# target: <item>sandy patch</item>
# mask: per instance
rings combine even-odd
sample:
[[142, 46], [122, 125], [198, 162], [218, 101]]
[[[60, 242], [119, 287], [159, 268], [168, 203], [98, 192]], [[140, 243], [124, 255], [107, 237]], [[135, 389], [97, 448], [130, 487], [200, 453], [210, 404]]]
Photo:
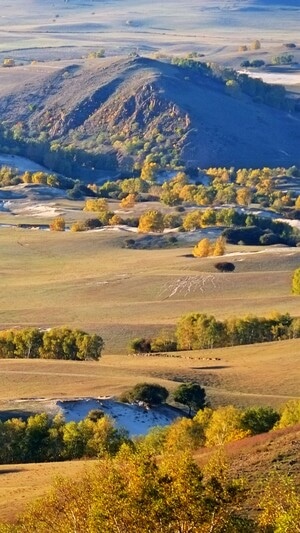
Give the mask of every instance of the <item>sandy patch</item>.
[[263, 82], [271, 84], [279, 84], [287, 86], [289, 85], [293, 86], [294, 85], [300, 85], [300, 71], [296, 72], [263, 72], [261, 71], [257, 72], [246, 70], [240, 70], [239, 73], [246, 74], [250, 77], [257, 79], [261, 79]]
[[130, 436], [146, 434], [150, 429], [156, 426], [166, 426], [176, 419], [183, 416], [183, 413], [169, 406], [165, 405], [157, 407], [147, 408], [143, 405], [131, 404], [125, 404], [117, 401], [112, 397], [100, 397], [96, 398], [76, 398], [67, 400], [55, 399], [48, 399], [14, 400], [14, 404], [18, 404], [20, 408], [25, 410], [27, 405], [31, 406], [33, 402], [39, 406], [39, 412], [45, 411], [50, 415], [62, 414], [66, 422], [83, 420], [91, 410], [100, 410], [115, 420], [116, 425], [127, 430]]

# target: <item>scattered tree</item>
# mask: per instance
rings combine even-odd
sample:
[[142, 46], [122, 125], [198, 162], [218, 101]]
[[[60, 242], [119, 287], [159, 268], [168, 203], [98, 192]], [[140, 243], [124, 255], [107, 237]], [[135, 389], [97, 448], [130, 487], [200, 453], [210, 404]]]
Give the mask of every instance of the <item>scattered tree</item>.
[[164, 226], [163, 216], [160, 212], [155, 210], [151, 210], [146, 212], [142, 214], [139, 220], [138, 231], [142, 233], [154, 232], [159, 233], [163, 232]]
[[174, 392], [174, 398], [175, 402], [177, 402], [187, 406], [189, 410], [189, 416], [191, 415], [192, 411], [196, 411], [204, 408], [206, 404], [206, 396], [205, 389], [200, 386], [199, 384], [195, 383], [184, 383], [178, 387]]
[[300, 295], [300, 268], [299, 268], [294, 271], [292, 279], [292, 293], [296, 295]]
[[64, 217], [60, 216], [56, 218], [55, 218], [51, 224], [50, 225], [50, 230], [53, 231], [58, 231], [62, 232], [65, 231], [66, 224], [65, 221]]
[[207, 238], [203, 238], [205, 239], [201, 239], [194, 247], [192, 252], [195, 258], [196, 257], [208, 257], [210, 254], [211, 248], [211, 244], [209, 239]]
[[153, 405], [159, 405], [165, 402], [168, 397], [169, 393], [167, 389], [159, 384], [151, 383], [138, 383], [129, 391], [126, 394], [127, 401], [134, 402], [142, 402], [150, 406]]

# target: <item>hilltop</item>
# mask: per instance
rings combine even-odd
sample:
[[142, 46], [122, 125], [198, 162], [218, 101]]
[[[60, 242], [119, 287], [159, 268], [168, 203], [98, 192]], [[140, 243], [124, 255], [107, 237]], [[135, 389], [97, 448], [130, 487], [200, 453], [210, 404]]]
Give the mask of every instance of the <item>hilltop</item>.
[[[2, 85], [0, 93], [0, 113], [7, 126], [11, 127], [14, 139], [20, 135], [24, 138], [46, 140], [70, 152], [75, 149], [90, 154], [90, 161], [84, 160], [84, 166], [131, 169], [136, 161], [142, 161], [150, 153], [154, 154], [162, 164], [183, 162], [187, 165], [240, 167], [275, 166], [289, 166], [300, 163], [299, 147], [300, 113], [291, 114], [284, 110], [285, 95], [279, 90], [272, 93], [270, 87], [260, 82], [257, 95], [249, 96], [252, 91], [242, 79], [241, 87], [226, 82], [215, 74], [211, 68], [199, 63], [179, 65], [143, 57], [94, 60], [62, 65], [33, 65], [25, 67], [15, 67], [8, 83]], [[52, 167], [48, 156], [45, 165]], [[272, 106], [262, 103], [269, 100]], [[24, 81], [20, 86], [20, 75]]]

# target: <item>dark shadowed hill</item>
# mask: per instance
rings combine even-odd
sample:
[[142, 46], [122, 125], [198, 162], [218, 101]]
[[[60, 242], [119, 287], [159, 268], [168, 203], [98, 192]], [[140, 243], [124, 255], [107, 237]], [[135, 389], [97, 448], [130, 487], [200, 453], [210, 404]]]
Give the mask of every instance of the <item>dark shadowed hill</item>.
[[[206, 68], [191, 68], [174, 65], [151, 59], [138, 57], [87, 61], [61, 68], [28, 67], [21, 86], [15, 73], [16, 82], [2, 87], [0, 93], [0, 115], [11, 128], [18, 124], [24, 137], [42, 138], [70, 148], [75, 147], [94, 154], [107, 153], [113, 156], [120, 166], [130, 168], [136, 160], [142, 161], [148, 154], [152, 154], [163, 164], [181, 161], [191, 165], [208, 166], [289, 166], [300, 163], [300, 113], [290, 113], [278, 108], [283, 107], [285, 97], [279, 91], [265, 95], [265, 88], [261, 86], [258, 93], [244, 80], [242, 86], [216, 78], [214, 74]], [[263, 103], [270, 100], [271, 106]]]

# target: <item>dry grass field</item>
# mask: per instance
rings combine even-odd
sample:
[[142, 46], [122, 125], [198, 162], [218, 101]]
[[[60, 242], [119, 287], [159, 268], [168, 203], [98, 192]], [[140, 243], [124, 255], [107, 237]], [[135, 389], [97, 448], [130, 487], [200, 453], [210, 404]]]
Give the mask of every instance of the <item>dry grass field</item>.
[[1, 465], [0, 470], [0, 521], [7, 522], [15, 520], [21, 512], [23, 512], [28, 504], [42, 496], [48, 491], [58, 477], [66, 477], [75, 478], [89, 466], [93, 464], [93, 460], [88, 462], [82, 461], [68, 461], [63, 463], [44, 463], [13, 465]]
[[25, 59], [66, 58], [79, 57], [88, 50], [103, 47], [111, 53], [127, 53], [138, 48], [144, 54], [163, 50], [169, 53], [182, 53], [192, 50], [206, 53], [214, 59], [227, 60], [236, 54], [239, 44], [258, 38], [263, 40], [265, 48], [280, 46], [284, 40], [291, 41], [298, 39], [297, 26], [295, 22], [299, 6], [296, 0], [283, 1], [253, 0], [224, 1], [220, 0], [199, 0], [195, 2], [188, 0], [183, 4], [177, 0], [166, 0], [163, 4], [158, 0], [152, 0], [151, 5], [145, 0], [138, 1], [134, 0], [98, 1], [74, 0], [68, 3], [59, 0], [54, 3], [50, 0], [15, 0], [6, 6], [0, 23], [1, 39], [0, 51]]
[[[35, 326], [44, 328], [63, 325], [79, 328], [102, 335], [106, 345], [101, 361], [80, 363], [58, 361], [2, 360], [0, 372], [0, 394], [2, 409], [19, 410], [11, 401], [16, 398], [44, 398], [109, 395], [117, 395], [138, 381], [156, 380], [172, 390], [178, 382], [195, 380], [205, 386], [212, 405], [232, 403], [236, 405], [271, 404], [277, 407], [290, 398], [299, 396], [300, 373], [297, 364], [300, 340], [175, 354], [177, 357], [135, 357], [127, 355], [127, 342], [137, 335], [150, 336], [163, 328], [172, 327], [183, 313], [196, 311], [213, 314], [220, 318], [250, 314], [267, 314], [275, 310], [299, 316], [299, 302], [297, 297], [291, 295], [291, 274], [300, 263], [300, 250], [287, 248], [251, 249], [233, 247], [228, 250], [236, 266], [235, 273], [221, 274], [215, 271], [213, 258], [198, 259], [187, 257], [191, 246], [146, 250], [127, 249], [122, 246], [129, 233], [116, 231], [77, 233], [60, 233], [1, 228], [0, 233], [1, 258], [0, 262], [1, 328]], [[34, 410], [38, 407], [28, 404], [20, 409]]]
[[[126, 353], [127, 340], [138, 335], [149, 335], [162, 328], [174, 325], [181, 315], [188, 312], [197, 311], [214, 314], [220, 318], [251, 313], [263, 315], [275, 310], [299, 316], [299, 303], [297, 298], [291, 295], [291, 277], [293, 270], [300, 265], [300, 249], [279, 249], [275, 248], [259, 253], [238, 254], [230, 257], [237, 267], [233, 274], [221, 274], [214, 271], [214, 258], [196, 259], [187, 256], [191, 251], [191, 245], [160, 250], [136, 250], [123, 248], [124, 242], [129, 233], [115, 231], [80, 233], [59, 233], [3, 228], [0, 232], [1, 256], [0, 260], [1, 328], [35, 326], [44, 328], [61, 325], [66, 325], [96, 332], [103, 336], [106, 343], [105, 353]], [[241, 249], [237, 247], [228, 250], [236, 253]]]
[[[182, 381], [196, 381], [205, 387], [209, 400], [213, 406], [232, 404], [241, 407], [252, 405], [271, 405], [278, 408], [292, 398], [299, 398], [300, 378], [300, 370], [297, 361], [299, 356], [300, 340], [296, 340], [219, 349], [176, 353], [176, 357], [104, 355], [99, 362], [80, 362], [33, 360], [2, 360], [0, 374], [0, 408], [2, 412], [7, 411], [5, 416], [17, 416], [25, 412], [44, 411], [48, 409], [47, 398], [90, 397], [112, 395], [117, 396], [138, 382], [145, 381], [157, 382], [165, 386], [171, 391]], [[36, 402], [37, 398], [44, 399]]]

